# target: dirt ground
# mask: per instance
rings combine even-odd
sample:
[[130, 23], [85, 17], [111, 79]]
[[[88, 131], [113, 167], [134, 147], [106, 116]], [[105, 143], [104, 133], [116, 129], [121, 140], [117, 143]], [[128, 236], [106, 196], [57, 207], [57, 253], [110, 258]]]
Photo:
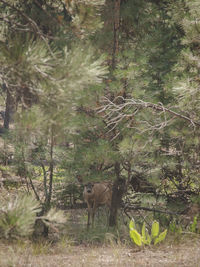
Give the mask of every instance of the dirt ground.
[[[68, 219], [68, 225], [65, 232], [54, 239], [46, 240], [38, 240], [35, 242], [29, 240], [10, 242], [0, 241], [0, 267], [102, 267], [129, 267], [133, 266], [140, 267], [150, 266], [155, 267], [200, 267], [200, 234], [184, 233], [174, 236], [168, 235], [164, 242], [155, 246], [147, 247], [140, 249], [131, 243], [127, 226], [121, 233], [119, 238], [116, 233], [107, 232], [107, 228], [105, 224], [106, 219], [102, 210], [96, 217], [96, 228], [87, 231], [86, 226], [86, 210], [75, 210], [66, 212]], [[58, 236], [54, 232], [53, 237]]]
[[200, 241], [198, 237], [194, 239], [185, 241], [175, 245], [168, 245], [164, 244], [157, 247], [147, 248], [140, 250], [134, 247], [122, 245], [96, 246], [76, 245], [67, 245], [63, 242], [58, 244], [49, 246], [50, 245], [34, 246], [29, 244], [17, 246], [0, 244], [0, 267], [6, 267], [10, 266], [15, 267], [79, 267], [107, 266], [111, 267], [122, 266], [161, 266], [169, 266], [173, 267], [180, 266], [192, 267], [196, 266], [200, 266]]

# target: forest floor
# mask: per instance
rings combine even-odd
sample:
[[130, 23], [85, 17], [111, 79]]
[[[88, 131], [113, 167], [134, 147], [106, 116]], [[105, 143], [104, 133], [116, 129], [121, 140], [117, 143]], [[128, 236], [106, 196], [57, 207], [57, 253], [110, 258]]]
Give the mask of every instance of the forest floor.
[[62, 229], [62, 233], [50, 232], [49, 239], [30, 240], [10, 242], [0, 241], [0, 267], [90, 267], [121, 267], [129, 266], [143, 267], [147, 266], [158, 267], [174, 267], [179, 266], [192, 267], [196, 267], [200, 266], [200, 235], [188, 232], [182, 233], [168, 234], [165, 241], [155, 246], [147, 247], [141, 249], [137, 247], [131, 241], [129, 235], [128, 227], [121, 222], [119, 232], [110, 230], [109, 231], [105, 223], [106, 219], [105, 210], [101, 209], [99, 214], [97, 214], [94, 228], [87, 230], [86, 225], [87, 217], [85, 209], [69, 210], [65, 212], [68, 219], [68, 224]]
[[0, 243], [0, 267], [6, 267], [10, 266], [15, 267], [71, 267], [69, 266], [77, 267], [110, 266], [108, 267], [127, 266], [155, 266], [153, 267], [162, 266], [169, 266], [173, 267], [180, 266], [192, 267], [196, 266], [200, 266], [200, 246], [199, 239], [192, 239], [176, 244], [169, 245], [163, 244], [157, 247], [147, 248], [140, 250], [131, 246], [117, 245], [103, 245], [99, 246], [89, 245], [72, 245], [61, 243], [57, 243], [56, 245], [44, 244], [23, 243], [19, 244], [6, 244]]
[[108, 231], [106, 224], [106, 211], [103, 209], [97, 212], [96, 216], [95, 227], [87, 231], [86, 227], [87, 215], [86, 209], [65, 210], [67, 218], [67, 224], [61, 233], [52, 232], [49, 239], [41, 239], [36, 241], [30, 240], [26, 240], [6, 241], [0, 240], [0, 267], [95, 267], [121, 267], [131, 266], [142, 267], [148, 266], [157, 267], [185, 267], [196, 267], [200, 266], [200, 235], [191, 233], [181, 233], [169, 234], [164, 242], [155, 246], [147, 247], [141, 249], [137, 247], [131, 242], [127, 222], [125, 217], [122, 213], [119, 232], [115, 231]]

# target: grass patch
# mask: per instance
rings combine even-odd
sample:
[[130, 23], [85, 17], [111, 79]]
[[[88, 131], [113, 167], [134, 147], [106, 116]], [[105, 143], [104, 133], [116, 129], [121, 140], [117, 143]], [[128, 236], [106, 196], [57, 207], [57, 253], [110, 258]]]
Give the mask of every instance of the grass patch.
[[[154, 247], [146, 247], [142, 250], [138, 250], [133, 246], [116, 242], [116, 234], [106, 232], [104, 235], [104, 243], [98, 243], [92, 241], [92, 243], [77, 245], [69, 244], [68, 236], [64, 236], [57, 242], [48, 242], [42, 239], [37, 242], [23, 241], [12, 242], [12, 243], [0, 241], [0, 266], [3, 267], [33, 266], [42, 267], [63, 267], [70, 266], [75, 267], [79, 266], [88, 267], [96, 266], [98, 267], [103, 266], [107, 267], [114, 266], [185, 266], [199, 266], [200, 257], [199, 250], [199, 235], [195, 235], [194, 238], [186, 235], [182, 235], [182, 241], [178, 244], [174, 244], [173, 240], [173, 236], [171, 236], [161, 245]], [[95, 228], [84, 235], [93, 236], [97, 234], [97, 229]]]
[[68, 211], [68, 220], [65, 232], [68, 236], [73, 244], [77, 244], [78, 245], [82, 244], [93, 245], [105, 245], [118, 244], [122, 243], [131, 244], [131, 239], [130, 241], [129, 234], [128, 225], [126, 226], [119, 216], [119, 220], [118, 227], [114, 228], [108, 227], [108, 215], [105, 207], [101, 207], [98, 211], [95, 217], [94, 227], [90, 226], [87, 230], [87, 210], [85, 209], [74, 210]]

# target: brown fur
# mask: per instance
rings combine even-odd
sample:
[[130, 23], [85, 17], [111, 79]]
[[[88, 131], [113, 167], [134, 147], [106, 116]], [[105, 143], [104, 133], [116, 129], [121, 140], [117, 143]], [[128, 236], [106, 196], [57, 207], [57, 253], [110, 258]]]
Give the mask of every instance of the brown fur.
[[89, 228], [90, 222], [90, 218], [92, 215], [92, 225], [94, 225], [94, 218], [96, 210], [100, 205], [106, 205], [110, 208], [111, 207], [112, 191], [112, 185], [108, 183], [97, 183], [91, 184], [93, 183], [87, 183], [89, 184], [85, 185], [83, 195], [84, 199], [87, 204], [88, 208], [88, 220], [87, 225]]

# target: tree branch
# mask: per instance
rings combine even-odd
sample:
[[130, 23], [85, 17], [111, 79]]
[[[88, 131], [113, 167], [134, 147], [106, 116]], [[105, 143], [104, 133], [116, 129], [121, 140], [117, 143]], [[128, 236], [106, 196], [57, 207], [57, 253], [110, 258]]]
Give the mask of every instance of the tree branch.
[[[182, 119], [188, 122], [194, 126], [192, 127], [200, 127], [200, 122], [196, 121], [195, 121], [189, 117], [172, 110], [166, 107], [164, 107], [162, 103], [155, 104], [150, 102], [146, 102], [142, 100], [138, 100], [133, 98], [129, 99], [126, 99], [122, 96], [118, 96], [112, 101], [106, 97], [103, 97], [101, 102], [103, 102], [101, 106], [97, 108], [97, 113], [99, 113], [103, 114], [103, 118], [106, 119], [107, 123], [107, 127], [108, 127], [112, 126], [112, 130], [123, 120], [132, 117], [142, 109], [147, 109], [149, 108], [158, 112], [164, 113], [164, 121], [156, 125], [152, 125], [148, 122], [147, 121], [143, 121], [143, 123], [147, 123], [148, 125], [149, 126], [158, 129], [165, 127], [167, 124], [166, 114], [165, 113], [169, 113], [169, 114]], [[131, 110], [133, 107], [135, 111], [131, 112]]]
[[31, 178], [29, 177], [30, 184], [33, 191], [35, 195], [37, 200], [40, 201], [40, 198], [36, 190]]
[[41, 38], [45, 43], [48, 49], [51, 54], [51, 55], [54, 59], [55, 57], [45, 37], [43, 36], [45, 36], [42, 32], [38, 26], [36, 22], [29, 17], [20, 10], [14, 6], [10, 4], [6, 1], [4, 0], [0, 0], [0, 2], [1, 2], [7, 6], [14, 10], [24, 18], [25, 18], [25, 19], [33, 29], [35, 33], [41, 37]]

